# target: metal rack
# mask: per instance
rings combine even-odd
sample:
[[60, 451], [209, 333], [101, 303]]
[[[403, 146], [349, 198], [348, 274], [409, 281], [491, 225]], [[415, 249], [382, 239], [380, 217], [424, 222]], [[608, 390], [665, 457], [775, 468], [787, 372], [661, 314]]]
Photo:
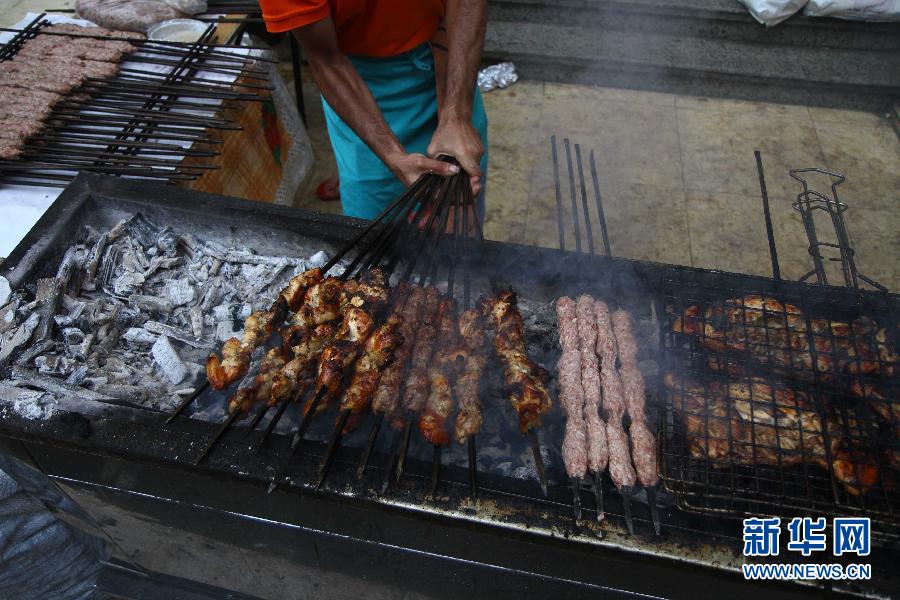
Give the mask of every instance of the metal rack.
[[[89, 79], [55, 104], [40, 130], [26, 141], [18, 158], [0, 162], [0, 180], [14, 184], [64, 186], [81, 170], [169, 182], [194, 180], [217, 165], [201, 162], [187, 166], [180, 163], [186, 157], [208, 158], [218, 154], [216, 147], [222, 141], [212, 132], [241, 129], [239, 125], [227, 116], [228, 111], [240, 107], [234, 102], [262, 101], [261, 91], [272, 89], [265, 83], [267, 71], [251, 66], [252, 59], [225, 51], [211, 43], [217, 29], [211, 24], [197, 42], [190, 44], [127, 39], [139, 49], [122, 60], [139, 66], [121, 69], [114, 80]], [[0, 60], [11, 60], [28, 40], [40, 35], [122, 41], [122, 39], [74, 33], [41, 32], [50, 23], [41, 15], [15, 35], [0, 51]], [[230, 84], [202, 77], [201, 72], [242, 78]], [[142, 70], [141, 65], [167, 67], [165, 74]], [[197, 100], [211, 98], [226, 103], [216, 106], [203, 103]]]

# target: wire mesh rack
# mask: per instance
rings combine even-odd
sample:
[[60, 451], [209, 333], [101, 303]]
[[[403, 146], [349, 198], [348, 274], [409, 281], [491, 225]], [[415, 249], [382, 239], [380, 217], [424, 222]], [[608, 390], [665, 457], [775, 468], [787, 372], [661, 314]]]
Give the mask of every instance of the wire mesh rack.
[[667, 314], [661, 334], [663, 381], [666, 412], [661, 435], [661, 474], [668, 490], [676, 494], [679, 506], [687, 510], [748, 515], [779, 515], [810, 512], [820, 514], [869, 516], [880, 535], [896, 538], [900, 533], [897, 512], [900, 502], [897, 478], [900, 422], [896, 400], [899, 389], [895, 315], [884, 296], [875, 295], [848, 306], [845, 293], [834, 299], [823, 287], [817, 293], [713, 288], [666, 281], [662, 298]]

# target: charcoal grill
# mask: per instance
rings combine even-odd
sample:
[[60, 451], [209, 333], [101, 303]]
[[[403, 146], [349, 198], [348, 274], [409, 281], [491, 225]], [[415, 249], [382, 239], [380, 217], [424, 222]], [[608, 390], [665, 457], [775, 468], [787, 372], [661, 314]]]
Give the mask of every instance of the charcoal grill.
[[[246, 552], [352, 575], [373, 582], [405, 582], [407, 589], [439, 597], [457, 597], [464, 593], [510, 597], [536, 591], [561, 597], [616, 596], [631, 592], [662, 596], [722, 597], [726, 593], [749, 595], [757, 588], [741, 579], [739, 527], [734, 521], [675, 510], [673, 496], [660, 497], [662, 536], [655, 537], [645, 499], [633, 498], [635, 535], [626, 534], [622, 497], [608, 489], [602, 538], [593, 519], [573, 523], [571, 492], [557, 451], [562, 435], [561, 415], [552, 412], [540, 434], [550, 485], [545, 499], [533, 473], [480, 469], [477, 498], [472, 498], [464, 448], [456, 448], [446, 457], [441, 486], [431, 494], [431, 447], [412, 443], [404, 480], [384, 495], [377, 493], [389, 449], [376, 446], [366, 482], [359, 484], [354, 476], [368, 434], [363, 426], [343, 442], [326, 485], [318, 492], [314, 484], [332, 421], [303, 441], [303, 460], [292, 464], [287, 482], [268, 497], [265, 490], [292, 441], [277, 430], [262, 453], [254, 454], [239, 428], [226, 434], [203, 464], [193, 463], [219, 425], [199, 418], [180, 419], [162, 430], [163, 413], [113, 405], [89, 421], [77, 413], [61, 412], [46, 422], [30, 421], [10, 412], [0, 424], [5, 446], [31, 459], [92, 514], [134, 569], [143, 557], [146, 568], [211, 581], [213, 575], [161, 562], [159, 557], [183, 542], [202, 556], [204, 539], [243, 547]], [[17, 287], [53, 272], [82, 224], [106, 227], [135, 212], [182, 229], [288, 247], [299, 237], [336, 247], [362, 230], [364, 222], [112, 178], [82, 174], [59, 198], [3, 265], [3, 274]], [[658, 301], [666, 285], [747, 293], [776, 287], [771, 279], [489, 242], [469, 266], [477, 282], [490, 268], [528, 300], [527, 314], [535, 315], [559, 295], [586, 292], [615, 301], [645, 323], [664, 316]], [[509, 457], [526, 468], [531, 444], [516, 432], [503, 395], [495, 389], [485, 394], [485, 422], [516, 435], [502, 438]], [[540, 363], [552, 367], [559, 357], [552, 322], [538, 318], [526, 326], [529, 350]], [[871, 557], [878, 577], [864, 588], [837, 586], [839, 591], [862, 591], [888, 596], [899, 588], [890, 567], [896, 551], [881, 546]], [[841, 288], [814, 288], [842, 304], [861, 296], [896, 307], [898, 297]], [[131, 559], [142, 547], [148, 531], [164, 525], [192, 536], [170, 535], [158, 551]], [[246, 574], [229, 569], [214, 574], [220, 585], [247, 591]], [[820, 593], [813, 587], [768, 585], [765, 592], [786, 597]], [[790, 295], [810, 294], [811, 285], [779, 281], [775, 290]], [[208, 392], [198, 403], [223, 404], [224, 395]], [[648, 360], [658, 359], [650, 338], [641, 340]], [[268, 577], [262, 558], [258, 567], [247, 566], [260, 577]], [[596, 507], [588, 502], [582, 509], [589, 515]]]

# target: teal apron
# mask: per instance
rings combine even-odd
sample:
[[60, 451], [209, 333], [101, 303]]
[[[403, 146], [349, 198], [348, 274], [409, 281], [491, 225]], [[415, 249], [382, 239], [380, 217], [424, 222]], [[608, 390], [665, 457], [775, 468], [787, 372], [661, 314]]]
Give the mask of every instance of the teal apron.
[[[429, 44], [423, 44], [410, 51], [388, 58], [349, 56], [351, 61], [373, 95], [387, 123], [407, 152], [425, 154], [437, 125], [437, 108], [433, 58]], [[403, 193], [405, 187], [388, 168], [334, 111], [323, 97], [322, 101], [329, 134], [339, 171], [340, 194], [344, 215], [368, 219], [376, 217], [390, 202]], [[487, 171], [487, 119], [480, 93], [476, 88], [473, 104], [472, 124], [480, 134], [485, 151], [481, 161], [482, 173]], [[483, 206], [483, 191], [478, 203]]]

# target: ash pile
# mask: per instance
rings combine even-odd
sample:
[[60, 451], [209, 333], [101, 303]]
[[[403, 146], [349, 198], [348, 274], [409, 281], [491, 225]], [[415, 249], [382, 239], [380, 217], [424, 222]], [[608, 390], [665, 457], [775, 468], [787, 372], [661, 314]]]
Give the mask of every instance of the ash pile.
[[42, 278], [20, 290], [11, 291], [8, 282], [0, 277], [0, 403], [27, 418], [48, 418], [63, 402], [67, 409], [85, 412], [111, 404], [168, 411], [201, 384], [205, 376], [205, 361], [210, 352], [231, 336], [240, 337], [244, 319], [254, 310], [267, 305], [292, 275], [327, 261], [324, 251], [302, 258], [261, 255], [248, 248], [230, 248], [214, 240], [201, 240], [190, 233], [177, 234], [171, 227], [158, 226], [139, 212], [104, 232], [86, 226], [77, 239], [81, 240], [66, 250], [54, 277]]

